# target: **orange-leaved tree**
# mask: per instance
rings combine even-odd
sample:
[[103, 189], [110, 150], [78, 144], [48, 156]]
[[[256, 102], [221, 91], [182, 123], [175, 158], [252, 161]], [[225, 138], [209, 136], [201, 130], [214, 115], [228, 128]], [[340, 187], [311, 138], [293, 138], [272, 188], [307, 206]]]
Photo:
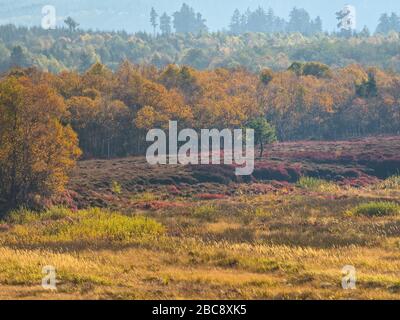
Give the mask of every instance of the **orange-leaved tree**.
[[67, 181], [69, 172], [73, 167], [81, 152], [78, 146], [78, 137], [71, 128], [62, 124], [61, 119], [65, 116], [66, 108], [63, 99], [52, 89], [48, 85], [35, 83], [27, 77], [21, 76], [8, 76], [0, 81], [0, 203], [3, 208], [8, 209], [23, 205], [30, 205], [44, 203], [40, 200], [49, 198], [58, 193], [62, 192]]

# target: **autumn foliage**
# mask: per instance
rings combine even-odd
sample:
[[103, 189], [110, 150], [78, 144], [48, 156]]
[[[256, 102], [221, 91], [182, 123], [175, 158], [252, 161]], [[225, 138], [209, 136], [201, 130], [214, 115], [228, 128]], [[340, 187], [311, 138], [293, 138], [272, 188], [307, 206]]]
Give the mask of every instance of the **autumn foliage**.
[[75, 159], [80, 155], [77, 136], [70, 126], [63, 124], [61, 120], [67, 111], [63, 98], [44, 81], [20, 74], [13, 74], [0, 82], [0, 203], [8, 207], [12, 207], [22, 204], [30, 204], [41, 201], [40, 197], [49, 197], [62, 191], [68, 177], [68, 171], [73, 167]]
[[[200, 128], [240, 128], [260, 117], [266, 118], [275, 128], [279, 140], [320, 139], [332, 139], [379, 134], [398, 134], [400, 126], [400, 76], [374, 68], [365, 68], [358, 65], [352, 65], [338, 69], [332, 69], [320, 63], [294, 63], [287, 71], [275, 72], [266, 69], [259, 74], [252, 73], [241, 68], [231, 69], [218, 68], [210, 71], [200, 71], [187, 66], [170, 65], [160, 70], [150, 65], [135, 65], [124, 61], [115, 73], [99, 62], [82, 74], [67, 70], [56, 75], [31, 69], [23, 71], [23, 76], [18, 81], [30, 82], [33, 91], [38, 92], [46, 88], [62, 107], [63, 111], [56, 115], [65, 124], [70, 125], [79, 137], [79, 144], [86, 158], [123, 156], [143, 153], [146, 148], [145, 137], [147, 130], [153, 128], [166, 128], [169, 120], [177, 120], [180, 127]], [[8, 81], [17, 81], [12, 73], [5, 76], [2, 81], [4, 89]], [[48, 98], [45, 103], [52, 103]]]

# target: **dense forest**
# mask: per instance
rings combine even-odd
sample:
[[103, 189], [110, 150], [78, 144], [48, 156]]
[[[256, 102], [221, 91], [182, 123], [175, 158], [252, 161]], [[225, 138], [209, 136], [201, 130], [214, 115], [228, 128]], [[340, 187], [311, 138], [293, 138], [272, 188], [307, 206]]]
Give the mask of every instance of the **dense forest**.
[[117, 70], [121, 61], [128, 60], [136, 64], [152, 64], [158, 67], [164, 67], [169, 64], [188, 65], [201, 70], [221, 67], [234, 68], [240, 66], [255, 72], [268, 68], [278, 71], [287, 69], [295, 61], [319, 61], [333, 67], [342, 67], [356, 63], [366, 66], [375, 66], [387, 70], [400, 71], [400, 33], [392, 32], [387, 35], [360, 35], [349, 38], [322, 34], [306, 37], [299, 33], [285, 34], [251, 33], [232, 35], [226, 33], [204, 34], [194, 35], [190, 33], [153, 36], [143, 33], [134, 34], [80, 31], [71, 32], [67, 29], [45, 30], [38, 28], [30, 29], [8, 25], [0, 27], [0, 70], [5, 71], [10, 67], [17, 66], [23, 67], [34, 66], [47, 71], [56, 72], [67, 70], [85, 71], [93, 64], [97, 62], [104, 64], [113, 70]]
[[[218, 68], [211, 71], [203, 71], [184, 66], [170, 65], [161, 69], [151, 66], [134, 65], [126, 61], [114, 72], [100, 63], [95, 64], [82, 74], [65, 71], [58, 74], [47, 73], [34, 68], [10, 70], [0, 81], [0, 107], [2, 111], [9, 109], [13, 112], [20, 111], [12, 109], [15, 104], [7, 105], [8, 83], [14, 82], [21, 86], [44, 88], [58, 99], [65, 110], [59, 118], [60, 123], [71, 126], [78, 134], [81, 148], [86, 157], [111, 157], [142, 153], [145, 147], [144, 134], [151, 128], [168, 126], [168, 120], [177, 120], [181, 127], [202, 128], [240, 128], [253, 119], [264, 116], [276, 128], [279, 140], [312, 139], [330, 139], [375, 134], [398, 133], [400, 129], [400, 76], [374, 68], [366, 69], [358, 65], [351, 65], [344, 68], [332, 68], [320, 63], [293, 63], [286, 71], [274, 72], [267, 68], [259, 73], [251, 73], [242, 68], [230, 69]], [[15, 96], [19, 95], [18, 86], [14, 86]], [[34, 103], [27, 99], [26, 104]]]

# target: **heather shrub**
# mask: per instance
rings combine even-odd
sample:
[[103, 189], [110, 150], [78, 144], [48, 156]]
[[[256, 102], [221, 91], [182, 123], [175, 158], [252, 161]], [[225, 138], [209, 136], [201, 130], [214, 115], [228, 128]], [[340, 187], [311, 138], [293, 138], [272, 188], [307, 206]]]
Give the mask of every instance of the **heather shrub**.
[[207, 193], [203, 194], [199, 194], [195, 196], [196, 199], [203, 200], [220, 200], [226, 198], [226, 195], [220, 194], [210, 194]]
[[287, 170], [282, 166], [277, 166], [279, 167], [264, 167], [255, 169], [253, 175], [257, 180], [268, 180], [284, 181], [288, 181], [292, 180]]
[[292, 166], [285, 163], [264, 162], [260, 163], [256, 163], [256, 167], [253, 173], [253, 177], [258, 180], [291, 182], [292, 183], [298, 181], [301, 175], [301, 169], [297, 166]]
[[198, 182], [207, 183], [213, 183], [228, 184], [232, 182], [232, 181], [236, 181], [237, 178], [235, 174], [235, 170], [233, 166], [225, 165], [194, 165], [190, 167], [193, 171], [193, 176]]
[[386, 178], [400, 171], [400, 159], [398, 158], [393, 158], [391, 159], [385, 159], [381, 161], [377, 161], [370, 166], [375, 170], [375, 172], [376, 176]]

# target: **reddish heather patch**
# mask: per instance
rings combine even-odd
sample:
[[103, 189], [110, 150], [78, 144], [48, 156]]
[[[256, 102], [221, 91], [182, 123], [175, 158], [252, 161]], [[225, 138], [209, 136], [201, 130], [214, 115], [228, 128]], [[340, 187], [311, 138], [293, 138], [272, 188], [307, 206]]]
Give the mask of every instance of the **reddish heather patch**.
[[175, 185], [171, 185], [167, 187], [167, 190], [170, 195], [180, 195], [181, 193], [181, 192]]
[[371, 185], [376, 184], [380, 181], [378, 178], [370, 176], [365, 175], [355, 179], [346, 179], [340, 182], [341, 185], [343, 185], [355, 187], [363, 187]]
[[221, 194], [199, 194], [195, 196], [196, 199], [201, 200], [218, 200], [226, 198], [228, 196]]
[[[341, 185], [360, 187], [369, 185], [396, 173], [400, 172], [400, 136], [384, 137], [380, 136], [346, 141], [302, 141], [272, 144], [262, 160], [256, 160], [253, 176], [240, 177], [235, 175], [235, 165], [199, 165], [177, 166], [149, 166], [143, 157], [106, 160], [80, 161], [71, 179], [68, 189], [76, 191], [60, 196], [56, 203], [70, 207], [77, 203], [78, 208], [95, 207], [131, 207], [137, 205], [157, 209], [161, 207], [173, 208], [182, 205], [166, 202], [168, 197], [193, 195], [198, 199], [219, 199], [222, 194], [233, 195], [237, 192], [248, 194], [262, 194], [290, 191], [301, 176], [308, 176], [335, 182]], [[154, 189], [168, 195], [160, 201], [137, 204], [131, 201], [131, 195], [146, 191], [152, 191]], [[110, 181], [116, 181], [124, 187], [124, 193], [115, 196], [109, 189]]]
[[75, 191], [67, 190], [66, 190], [60, 194], [53, 196], [49, 203], [46, 204], [45, 207], [60, 206], [62, 206], [70, 209], [75, 211], [79, 208], [77, 208], [75, 199], [77, 199], [78, 195]]
[[277, 161], [293, 163], [298, 162], [309, 165], [311, 168], [323, 165], [333, 165], [337, 167], [341, 167], [354, 166], [353, 173], [343, 174], [343, 172], [337, 172], [337, 175], [346, 178], [357, 178], [356, 175], [360, 176], [359, 172], [361, 171], [369, 175], [383, 179], [400, 171], [400, 138], [395, 136], [393, 137], [371, 137], [346, 141], [303, 141], [277, 144], [272, 147], [269, 157]]
[[11, 228], [9, 225], [5, 224], [1, 224], [0, 227], [0, 232], [6, 232], [10, 230]]

